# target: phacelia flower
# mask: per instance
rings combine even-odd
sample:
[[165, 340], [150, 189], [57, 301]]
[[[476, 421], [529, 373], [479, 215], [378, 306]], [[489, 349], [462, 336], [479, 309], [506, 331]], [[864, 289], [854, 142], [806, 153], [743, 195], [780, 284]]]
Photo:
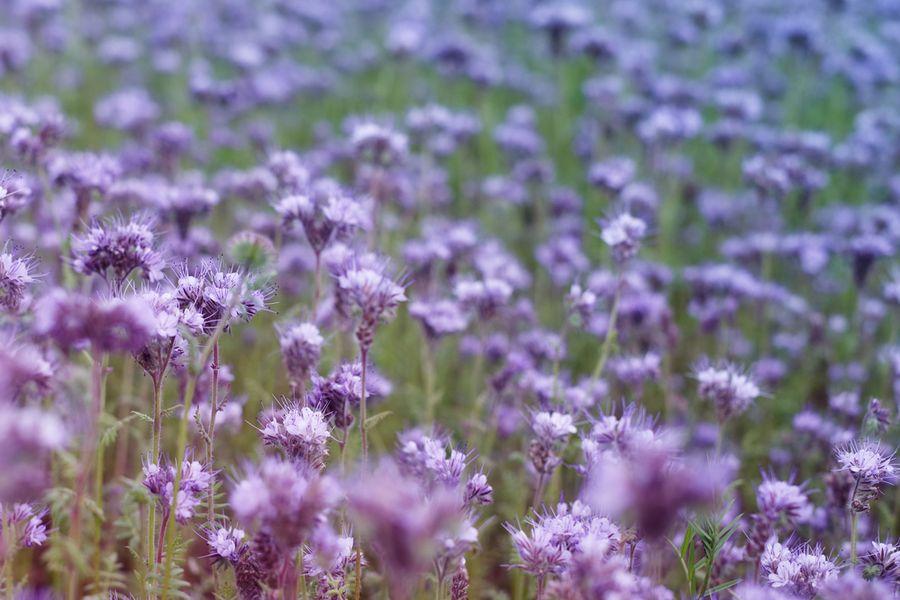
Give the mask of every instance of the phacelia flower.
[[304, 322], [302, 323], [291, 323], [278, 327], [279, 341], [283, 360], [292, 386], [302, 385], [317, 365], [320, 357], [322, 346], [324, 341], [317, 327], [313, 323]]
[[738, 415], [745, 411], [754, 400], [761, 395], [761, 391], [752, 379], [739, 371], [735, 366], [727, 365], [721, 367], [711, 366], [702, 367], [696, 373], [699, 395], [704, 399], [714, 404], [719, 421], [723, 422], [733, 416]]
[[28, 296], [28, 287], [36, 280], [34, 260], [27, 256], [15, 256], [7, 243], [0, 251], [0, 308], [11, 314], [17, 314]]
[[328, 442], [331, 436], [331, 428], [322, 412], [311, 408], [288, 405], [279, 410], [266, 421], [261, 431], [264, 442], [280, 449], [291, 459], [314, 469], [321, 470], [324, 466], [324, 461], [328, 454]]
[[855, 512], [867, 512], [870, 507], [870, 502], [877, 498], [884, 486], [894, 484], [896, 479], [896, 466], [894, 462], [894, 453], [885, 449], [877, 442], [869, 440], [859, 442], [853, 441], [841, 447], [836, 450], [836, 458], [840, 466], [840, 470], [848, 472], [854, 480], [854, 485], [849, 502], [851, 510]]
[[643, 221], [626, 213], [622, 213], [602, 226], [601, 235], [602, 240], [610, 247], [614, 260], [618, 263], [624, 262], [636, 255], [640, 247], [640, 241], [645, 236], [647, 227]]
[[165, 265], [163, 258], [153, 247], [154, 237], [152, 222], [149, 218], [139, 216], [128, 219], [116, 219], [92, 225], [83, 235], [75, 236], [72, 243], [72, 266], [75, 271], [84, 274], [97, 274], [112, 285], [114, 290], [120, 290], [127, 277], [135, 270], [139, 270], [151, 281], [156, 281], [162, 278], [162, 270]]

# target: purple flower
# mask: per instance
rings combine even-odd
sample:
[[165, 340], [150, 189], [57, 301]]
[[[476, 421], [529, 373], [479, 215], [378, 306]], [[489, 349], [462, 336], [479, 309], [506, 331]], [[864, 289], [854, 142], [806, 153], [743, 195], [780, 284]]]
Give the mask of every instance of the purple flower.
[[126, 220], [122, 218], [94, 224], [82, 235], [73, 237], [72, 248], [72, 266], [75, 271], [86, 275], [96, 274], [108, 281], [114, 290], [120, 290], [127, 277], [135, 270], [141, 270], [144, 276], [151, 281], [159, 281], [162, 277], [162, 270], [165, 265], [163, 258], [153, 247], [154, 233], [152, 229], [153, 221], [148, 217], [139, 215]]
[[212, 553], [218, 560], [235, 563], [246, 548], [246, 544], [245, 539], [246, 535], [244, 531], [238, 528], [219, 526], [207, 533], [207, 543]]
[[64, 350], [91, 348], [99, 352], [139, 352], [159, 330], [153, 311], [146, 301], [137, 296], [96, 300], [80, 294], [67, 292], [55, 288], [35, 305], [34, 331], [36, 335], [51, 339]]
[[266, 420], [261, 430], [263, 441], [280, 449], [291, 459], [316, 470], [324, 469], [324, 462], [328, 454], [328, 443], [331, 438], [331, 428], [322, 412], [308, 407], [301, 407], [294, 405], [287, 405], [279, 410], [271, 417]]
[[261, 464], [243, 479], [236, 483], [229, 497], [229, 503], [237, 519], [244, 525], [258, 524], [261, 531], [266, 532], [281, 549], [295, 549], [328, 513], [337, 501], [337, 488], [330, 478], [320, 476], [306, 467], [294, 463], [266, 457]]
[[0, 223], [8, 216], [13, 214], [23, 208], [29, 201], [32, 195], [32, 191], [23, 178], [9, 171], [4, 171], [0, 176]]
[[695, 376], [698, 381], [698, 393], [704, 399], [713, 403], [720, 423], [744, 412], [755, 399], [761, 395], [761, 391], [750, 377], [742, 373], [735, 367], [731, 365], [724, 365], [720, 367], [712, 366], [706, 366], [698, 369]]
[[760, 565], [770, 584], [776, 588], [782, 588], [803, 598], [812, 599], [827, 582], [837, 577], [838, 571], [834, 563], [826, 558], [820, 548], [804, 546], [793, 548], [783, 545], [774, 538], [768, 542], [760, 559]]
[[394, 462], [384, 460], [371, 472], [361, 474], [348, 483], [348, 508], [356, 529], [373, 550], [371, 557], [376, 558], [379, 570], [387, 577], [392, 599], [409, 600], [418, 577], [429, 568], [444, 546], [444, 541], [462, 522], [464, 516], [457, 496], [441, 487], [435, 488], [430, 494], [414, 479], [404, 476]]
[[29, 285], [35, 282], [37, 276], [34, 272], [35, 262], [30, 256], [15, 256], [6, 243], [0, 252], [0, 308], [11, 314], [15, 314], [19, 312], [29, 295], [28, 290]]
[[879, 496], [884, 485], [894, 485], [896, 478], [896, 466], [894, 460], [894, 453], [887, 450], [877, 442], [870, 440], [865, 440], [861, 442], [853, 441], [836, 449], [835, 454], [841, 470], [849, 473], [854, 481], [854, 487], [850, 499], [850, 508], [855, 512], [869, 512], [870, 502]]
[[764, 475], [763, 481], [757, 488], [756, 494], [759, 511], [772, 523], [777, 523], [782, 517], [789, 526], [807, 521], [812, 515], [812, 507], [802, 486], [795, 485], [789, 481], [781, 481], [769, 475]]
[[[182, 470], [177, 502], [175, 504], [175, 518], [178, 523], [183, 524], [191, 520], [205, 493], [213, 483], [215, 476], [215, 472], [209, 470], [207, 466], [195, 461], [186, 458], [182, 464]], [[175, 467], [165, 462], [156, 463], [148, 459], [143, 468], [143, 485], [155, 496], [162, 509], [166, 514], [171, 508], [176, 474]]]
[[432, 301], [418, 300], [411, 303], [409, 307], [409, 312], [412, 317], [420, 321], [425, 332], [429, 339], [435, 340], [446, 335], [463, 332], [470, 321], [458, 303], [451, 300], [436, 300]]
[[324, 341], [317, 327], [313, 323], [304, 322], [302, 323], [291, 323], [276, 327], [278, 331], [282, 357], [292, 385], [301, 385], [308, 377], [310, 372], [317, 366]]
[[338, 292], [343, 306], [355, 307], [361, 316], [356, 331], [356, 336], [361, 348], [366, 351], [370, 348], [374, 338], [375, 330], [379, 322], [392, 318], [398, 306], [407, 299], [403, 285], [386, 275], [386, 263], [367, 260], [353, 260], [340, 271], [337, 277]]
[[636, 255], [640, 247], [640, 242], [646, 233], [646, 224], [641, 220], [627, 213], [623, 213], [602, 225], [601, 238], [611, 249], [614, 260], [618, 263], [625, 262]]

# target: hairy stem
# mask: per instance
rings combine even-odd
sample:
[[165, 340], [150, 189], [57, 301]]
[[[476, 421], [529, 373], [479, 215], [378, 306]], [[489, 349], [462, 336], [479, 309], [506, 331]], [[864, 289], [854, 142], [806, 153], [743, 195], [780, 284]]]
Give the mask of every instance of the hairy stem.
[[[200, 367], [189, 377], [185, 392], [178, 434], [175, 467], [175, 478], [173, 484], [172, 503], [168, 512], [175, 510], [177, 498], [179, 494], [182, 477], [182, 466], [187, 449], [188, 427], [194, 397], [199, 376], [210, 357], [211, 353], [225, 327], [226, 321], [225, 315], [229, 314], [235, 300], [233, 298], [227, 309], [223, 314], [200, 355], [198, 363]], [[170, 527], [165, 538], [165, 561], [163, 575], [162, 599], [166, 600], [170, 592], [170, 586], [173, 562], [173, 554], [175, 543], [175, 527]]]
[[366, 420], [367, 420], [367, 391], [366, 386], [367, 364], [367, 357], [368, 351], [364, 348], [360, 348], [361, 368], [361, 388], [359, 425], [362, 449], [363, 464], [368, 465], [368, 446]]

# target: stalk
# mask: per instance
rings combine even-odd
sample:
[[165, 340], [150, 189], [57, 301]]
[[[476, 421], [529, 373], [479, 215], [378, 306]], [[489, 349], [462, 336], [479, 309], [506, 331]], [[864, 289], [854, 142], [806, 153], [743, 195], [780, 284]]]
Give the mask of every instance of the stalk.
[[616, 330], [616, 323], [621, 295], [622, 281], [620, 276], [617, 284], [610, 315], [608, 328], [602, 345], [601, 352], [598, 361], [592, 374], [591, 381], [594, 385], [601, 375], [612, 350], [612, 344], [617, 335]]
[[[154, 411], [153, 416], [151, 460], [158, 463], [160, 459], [162, 432], [163, 388], [166, 374], [175, 343], [174, 338], [170, 344], [165, 360], [159, 373], [153, 376], [153, 401]], [[156, 556], [155, 544], [156, 510], [157, 512], [156, 502], [152, 502], [148, 512], [148, 552], [147, 556], [148, 570], [152, 572], [158, 563]]]
[[[105, 446], [99, 440], [100, 433], [99, 428], [101, 419], [105, 409], [106, 399], [106, 387], [108, 356], [104, 352], [101, 356], [98, 367], [95, 360], [95, 367], [92, 379], [100, 378], [94, 383], [97, 387], [96, 412], [97, 434], [98, 438], [96, 452], [95, 487], [94, 491], [95, 501], [99, 511], [103, 511], [103, 478], [105, 451]], [[98, 518], [95, 522], [94, 538], [96, 545], [93, 567], [93, 575], [95, 584], [99, 587], [100, 581], [101, 542], [103, 519]]]
[[857, 559], [858, 514], [853, 508], [853, 501], [858, 489], [860, 479], [858, 476], [855, 481], [853, 490], [848, 499], [848, 509], [850, 513], [850, 559], [851, 565], [857, 565]]
[[[175, 477], [173, 484], [172, 504], [167, 512], [171, 513], [174, 509], [179, 494], [182, 477], [182, 467], [187, 447], [188, 423], [198, 380], [200, 372], [198, 371], [189, 378], [185, 392], [182, 414], [178, 432]], [[169, 527], [165, 539], [165, 558], [163, 579], [162, 600], [166, 600], [170, 592], [170, 587], [175, 539], [175, 527]], [[234, 303], [234, 298], [227, 309], [223, 314], [202, 352], [198, 364], [202, 367], [209, 360], [211, 353], [226, 325], [227, 317]]]
[[362, 448], [363, 464], [368, 465], [368, 446], [366, 420], [367, 418], [367, 393], [366, 386], [367, 364], [367, 359], [368, 349], [360, 348], [361, 366], [361, 388], [360, 411], [360, 422], [359, 424]]
[[[214, 455], [215, 427], [218, 408], [217, 402], [218, 398], [219, 360], [219, 344], [217, 339], [213, 345], [213, 355], [211, 367], [211, 400], [210, 398], [211, 411], [208, 429], [207, 452], [207, 463], [212, 470]], [[215, 497], [214, 486], [210, 484], [207, 500], [207, 515], [209, 527], [212, 527], [215, 517], [215, 507], [214, 503]]]
[[426, 404], [426, 423], [430, 423], [434, 420], [437, 401], [435, 390], [435, 367], [434, 352], [432, 346], [432, 342], [426, 338], [423, 345], [423, 361], [422, 365], [425, 388]]

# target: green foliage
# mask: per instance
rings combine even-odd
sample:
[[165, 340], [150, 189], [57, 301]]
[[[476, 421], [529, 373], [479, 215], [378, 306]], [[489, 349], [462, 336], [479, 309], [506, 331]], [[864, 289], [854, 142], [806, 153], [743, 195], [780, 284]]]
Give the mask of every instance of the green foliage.
[[742, 514], [737, 516], [725, 525], [720, 515], [706, 515], [689, 522], [680, 547], [669, 541], [679, 559], [688, 588], [688, 596], [702, 598], [727, 589], [737, 584], [739, 580], [729, 581], [710, 587], [710, 581], [713, 574], [716, 559], [739, 527]]

